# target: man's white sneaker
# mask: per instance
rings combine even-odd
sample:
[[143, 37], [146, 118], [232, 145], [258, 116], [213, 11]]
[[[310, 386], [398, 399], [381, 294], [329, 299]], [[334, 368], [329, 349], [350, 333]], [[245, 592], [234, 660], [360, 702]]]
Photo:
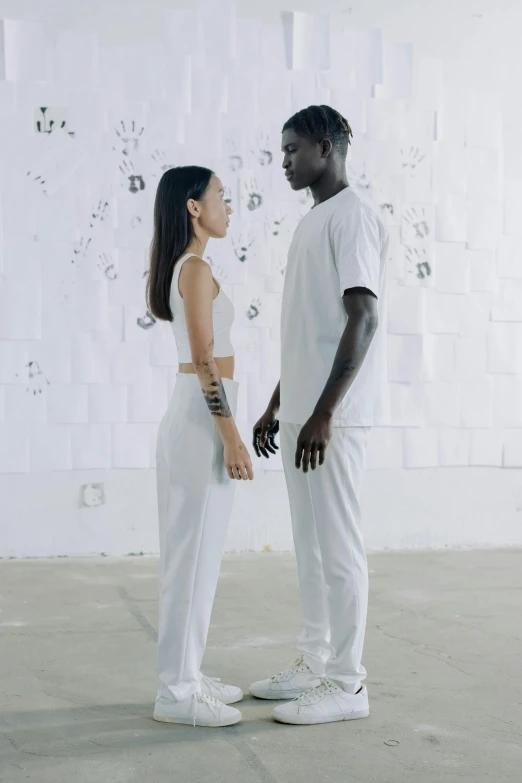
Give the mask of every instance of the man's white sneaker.
[[239, 701], [243, 698], [243, 691], [239, 687], [222, 683], [219, 679], [209, 677], [201, 673], [201, 692], [205, 695], [215, 698], [227, 705], [235, 703]]
[[252, 684], [249, 689], [250, 693], [257, 698], [277, 700], [286, 699], [294, 699], [304, 692], [308, 691], [321, 682], [321, 676], [315, 675], [304, 661], [303, 656], [299, 656], [297, 660], [287, 669], [272, 677]]
[[155, 721], [210, 727], [220, 727], [232, 725], [238, 723], [242, 716], [240, 711], [232, 707], [227, 706], [216, 699], [201, 693], [197, 693], [181, 701], [177, 702], [160, 696], [156, 699], [153, 717]]
[[367, 689], [364, 685], [358, 694], [352, 695], [347, 693], [327, 678], [322, 678], [319, 685], [302, 694], [295, 700], [286, 704], [277, 706], [272, 713], [273, 718], [280, 722], [300, 725], [325, 723], [363, 718], [369, 716], [369, 706]]

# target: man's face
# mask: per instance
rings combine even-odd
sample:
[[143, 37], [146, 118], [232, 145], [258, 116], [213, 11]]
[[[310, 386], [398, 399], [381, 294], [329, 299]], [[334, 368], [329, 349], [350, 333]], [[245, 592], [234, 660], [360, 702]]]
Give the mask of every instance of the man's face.
[[285, 130], [282, 135], [283, 169], [292, 189], [298, 191], [312, 186], [325, 170], [327, 158], [323, 154], [321, 144], [312, 142], [305, 138], [296, 134], [293, 130]]

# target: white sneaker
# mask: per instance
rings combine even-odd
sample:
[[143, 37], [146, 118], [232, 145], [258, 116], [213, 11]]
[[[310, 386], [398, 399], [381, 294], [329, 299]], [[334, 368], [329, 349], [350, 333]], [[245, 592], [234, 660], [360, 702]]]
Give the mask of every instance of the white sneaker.
[[297, 660], [287, 669], [268, 679], [256, 682], [250, 686], [249, 691], [252, 695], [258, 698], [278, 700], [279, 699], [294, 699], [304, 692], [309, 690], [320, 683], [321, 679], [321, 675], [315, 675], [304, 661], [303, 656], [299, 656]]
[[359, 693], [352, 695], [347, 693], [329, 679], [322, 677], [319, 685], [302, 694], [295, 700], [286, 704], [277, 706], [272, 712], [273, 718], [280, 722], [292, 724], [316, 724], [364, 718], [369, 715], [369, 707], [367, 687], [363, 686]]
[[218, 678], [211, 678], [201, 673], [201, 692], [205, 695], [216, 698], [224, 704], [230, 705], [239, 701], [243, 698], [243, 691], [239, 687], [222, 683]]
[[187, 724], [195, 726], [216, 727], [228, 726], [238, 723], [242, 716], [240, 711], [226, 705], [214, 698], [201, 693], [197, 693], [179, 702], [159, 696], [156, 700], [153, 716], [154, 720], [169, 723]]

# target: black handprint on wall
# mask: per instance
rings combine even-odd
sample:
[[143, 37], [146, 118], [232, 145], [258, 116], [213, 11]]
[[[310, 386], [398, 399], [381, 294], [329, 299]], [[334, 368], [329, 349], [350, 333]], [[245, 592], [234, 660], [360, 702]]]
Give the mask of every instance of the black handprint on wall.
[[246, 313], [247, 318], [251, 321], [256, 319], [259, 316], [262, 305], [261, 299], [255, 298], [251, 303]]
[[46, 377], [38, 362], [34, 361], [28, 361], [30, 362], [26, 365], [28, 382], [27, 384], [26, 391], [34, 395], [41, 394], [46, 385], [50, 385], [49, 381]]
[[137, 324], [143, 329], [148, 329], [154, 326], [156, 322], [156, 319], [151, 312], [147, 308], [145, 316], [137, 318]]
[[132, 151], [136, 151], [139, 147], [140, 138], [144, 131], [144, 126], [140, 127], [133, 119], [127, 126], [123, 120], [122, 120], [114, 130], [117, 137], [116, 144], [118, 146], [113, 146], [113, 150], [121, 150], [124, 156], [129, 156]]
[[427, 248], [423, 248], [406, 246], [404, 253], [408, 266], [407, 274], [415, 274], [416, 277], [420, 279], [425, 279], [431, 276], [432, 270], [428, 258]]
[[98, 256], [98, 267], [105, 275], [108, 279], [112, 281], [118, 278], [118, 273], [116, 272], [116, 268], [112, 260], [108, 257], [106, 253], [100, 253]]
[[406, 170], [414, 171], [427, 156], [417, 147], [411, 146], [407, 149], [401, 149], [402, 161], [402, 168]]
[[234, 251], [236, 256], [241, 263], [247, 262], [248, 256], [248, 249], [253, 245], [253, 240], [250, 240], [250, 242], [241, 242], [243, 241], [235, 242], [233, 240]]
[[411, 207], [413, 208], [406, 209], [404, 213], [404, 221], [410, 226], [414, 233], [415, 238], [422, 239], [426, 238], [430, 233], [430, 229], [426, 218], [426, 214], [424, 208], [419, 208]]
[[103, 222], [107, 217], [109, 209], [109, 201], [100, 200], [97, 206], [92, 210], [91, 217], [90, 228], [94, 228], [98, 222], [99, 223]]
[[71, 263], [77, 263], [81, 258], [85, 258], [92, 240], [92, 237], [81, 237], [79, 241], [75, 245], [73, 249], [73, 258], [71, 259]]
[[[167, 162], [166, 153], [162, 150], [155, 150], [151, 153], [151, 157], [158, 169], [161, 175], [166, 171], [170, 169], [175, 167], [175, 164]], [[158, 176], [158, 170], [152, 176]]]
[[145, 189], [145, 183], [142, 175], [136, 175], [134, 165], [131, 160], [124, 160], [118, 167], [129, 183], [129, 191], [134, 194]]

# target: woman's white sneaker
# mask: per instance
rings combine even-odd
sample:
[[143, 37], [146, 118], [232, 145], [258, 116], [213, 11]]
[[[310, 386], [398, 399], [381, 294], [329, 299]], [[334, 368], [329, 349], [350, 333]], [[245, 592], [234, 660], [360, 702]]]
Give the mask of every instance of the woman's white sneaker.
[[279, 700], [284, 699], [294, 699], [304, 692], [308, 691], [321, 681], [321, 677], [313, 673], [309, 667], [304, 661], [303, 656], [299, 656], [297, 660], [287, 669], [268, 679], [258, 681], [252, 684], [249, 689], [250, 694], [258, 698], [265, 699]]
[[209, 677], [201, 673], [201, 692], [205, 695], [215, 698], [227, 705], [235, 703], [243, 699], [243, 691], [239, 687], [222, 683], [219, 679]]
[[179, 702], [160, 696], [156, 699], [153, 717], [155, 721], [208, 727], [220, 727], [232, 725], [238, 723], [242, 716], [240, 711], [202, 693], [197, 693]]
[[322, 678], [319, 685], [302, 694], [295, 700], [286, 704], [277, 706], [272, 712], [273, 718], [277, 721], [291, 724], [306, 725], [358, 719], [367, 717], [369, 713], [368, 691], [365, 686], [355, 695], [349, 694], [327, 678]]

